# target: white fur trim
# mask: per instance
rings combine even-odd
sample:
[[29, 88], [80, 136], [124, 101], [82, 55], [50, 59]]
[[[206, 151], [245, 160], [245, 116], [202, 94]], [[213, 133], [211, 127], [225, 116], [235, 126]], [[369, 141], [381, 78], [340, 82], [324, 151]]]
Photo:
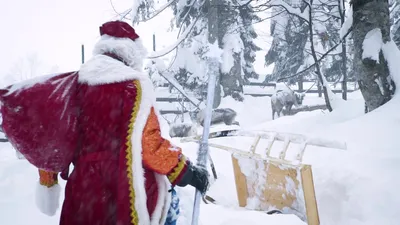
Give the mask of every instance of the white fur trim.
[[157, 204], [151, 219], [151, 225], [161, 225], [165, 224], [168, 212], [171, 202], [171, 194], [167, 191], [170, 189], [171, 185], [169, 181], [166, 177], [165, 175], [155, 174], [156, 179], [158, 187], [158, 195]]
[[[136, 140], [142, 140], [142, 134], [152, 107], [155, 107], [155, 95], [153, 85], [148, 76], [140, 76], [138, 79], [140, 82], [142, 89], [142, 97], [138, 113], [135, 122], [132, 137], [133, 166], [134, 188], [137, 195], [135, 203], [135, 207], [139, 216], [139, 225], [155, 225], [164, 224], [171, 201], [171, 196], [168, 191], [171, 184], [165, 175], [155, 174], [158, 187], [158, 198], [156, 207], [150, 219], [147, 209], [146, 200], [142, 162], [142, 154], [141, 156], [142, 145], [141, 141]], [[136, 150], [140, 148], [140, 152]], [[157, 115], [157, 110], [155, 110]]]
[[49, 216], [54, 216], [56, 212], [59, 207], [60, 195], [61, 189], [60, 185], [56, 184], [49, 188], [47, 186], [41, 185], [38, 181], [37, 185], [35, 198], [36, 204], [39, 210], [43, 213]]
[[81, 83], [86, 83], [89, 85], [97, 85], [114, 83], [127, 81], [137, 79], [143, 78], [144, 79], [148, 77], [145, 73], [135, 70], [127, 66], [121, 62], [112, 58], [108, 56], [102, 55], [96, 55], [90, 60], [86, 63], [82, 65], [79, 71], [79, 76], [78, 81]]
[[172, 200], [172, 194], [167, 191], [171, 188], [171, 184], [170, 182], [166, 176], [163, 176], [164, 182], [163, 180], [164, 185], [166, 185], [167, 189], [166, 187], [167, 192], [165, 192], [166, 194], [165, 198], [165, 202], [164, 206], [165, 206], [163, 210], [164, 210], [161, 216], [160, 224], [164, 225], [167, 218], [169, 209], [170, 209], [171, 204]]
[[141, 38], [138, 38], [133, 41], [128, 38], [117, 38], [107, 35], [102, 35], [100, 40], [96, 44], [93, 51], [93, 55], [97, 55], [105, 53], [112, 53], [120, 57], [132, 68], [139, 71], [143, 70], [143, 62], [147, 54], [147, 51], [142, 42]]
[[[159, 193], [156, 208], [151, 218], [147, 209], [147, 199], [145, 187], [144, 171], [142, 164], [142, 144], [141, 142], [144, 128], [151, 110], [155, 105], [155, 96], [153, 84], [148, 76], [144, 73], [127, 66], [121, 62], [104, 55], [96, 55], [80, 68], [78, 81], [81, 83], [86, 83], [89, 85], [96, 85], [107, 84], [132, 80], [139, 80], [142, 91], [142, 96], [140, 102], [139, 110], [137, 114], [131, 139], [132, 147], [132, 160], [133, 182], [133, 186], [135, 193], [135, 208], [137, 211], [140, 225], [159, 225], [164, 223], [171, 201], [171, 196], [168, 192], [170, 184], [165, 175], [156, 175], [157, 184], [159, 189]], [[158, 118], [161, 124], [161, 119], [159, 113], [155, 110]]]
[[142, 96], [137, 116], [135, 120], [134, 127], [131, 140], [132, 146], [132, 167], [134, 184], [134, 188], [136, 196], [135, 201], [135, 207], [137, 211], [139, 218], [139, 225], [150, 225], [150, 217], [148, 212], [146, 203], [147, 199], [145, 188], [144, 172], [142, 165], [142, 143], [141, 143], [143, 131], [152, 106], [152, 93], [153, 88], [150, 80], [147, 82], [145, 81], [149, 79], [139, 79], [141, 85], [142, 91]]

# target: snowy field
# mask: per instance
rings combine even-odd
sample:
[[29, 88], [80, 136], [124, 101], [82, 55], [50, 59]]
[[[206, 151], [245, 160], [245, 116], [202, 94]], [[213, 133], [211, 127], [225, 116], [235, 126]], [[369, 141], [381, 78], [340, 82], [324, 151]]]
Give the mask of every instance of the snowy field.
[[[305, 153], [304, 162], [312, 165], [321, 224], [328, 225], [342, 224], [347, 225], [392, 225], [399, 224], [400, 216], [399, 209], [400, 197], [398, 193], [400, 169], [398, 143], [398, 132], [400, 125], [400, 116], [399, 111], [400, 99], [396, 97], [386, 105], [367, 115], [363, 115], [363, 101], [359, 92], [350, 94], [350, 100], [346, 102], [340, 102], [339, 107], [332, 113], [319, 110], [311, 112], [302, 112], [293, 116], [283, 117], [271, 122], [271, 111], [268, 97], [262, 98], [246, 97], [245, 102], [233, 104], [232, 99], [224, 99], [220, 107], [231, 107], [238, 111], [238, 121], [247, 129], [284, 131], [305, 134], [315, 137], [322, 137], [346, 141], [348, 149], [347, 151], [326, 148], [308, 147]], [[34, 199], [35, 186], [38, 178], [37, 170], [26, 161], [17, 159], [15, 152], [10, 145], [2, 143], [0, 149], [0, 224], [19, 225], [25, 224], [40, 225], [49, 225], [58, 224], [60, 211], [53, 218], [42, 215], [35, 206]], [[207, 205], [202, 203], [201, 207], [200, 224], [209, 225], [241, 225], [245, 224], [264, 225], [300, 225], [305, 223], [293, 215], [269, 215], [262, 213], [238, 208], [238, 204], [230, 154], [225, 151], [211, 148], [211, 153], [219, 177], [212, 186], [208, 194], [217, 200], [220, 205]], [[178, 225], [184, 225], [190, 224], [194, 193], [193, 187], [177, 188], [181, 198], [181, 215]], [[194, 160], [198, 146], [194, 143], [181, 143], [176, 137], [173, 141], [184, 149], [185, 154]], [[228, 139], [222, 144], [248, 149], [250, 144], [237, 140], [233, 141]], [[167, 132], [168, 126], [162, 127]], [[63, 187], [66, 183], [61, 181]]]

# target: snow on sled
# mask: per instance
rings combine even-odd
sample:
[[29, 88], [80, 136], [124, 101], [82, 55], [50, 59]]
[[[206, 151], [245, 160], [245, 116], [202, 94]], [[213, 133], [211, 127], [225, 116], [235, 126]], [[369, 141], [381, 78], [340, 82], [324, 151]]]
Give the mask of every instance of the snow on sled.
[[[345, 150], [347, 145], [341, 142], [309, 137], [298, 134], [282, 133], [263, 131], [250, 131], [228, 130], [224, 132], [218, 131], [226, 135], [210, 135], [210, 139], [216, 140], [226, 138], [245, 139], [252, 138], [252, 143], [249, 151], [239, 147], [231, 147], [223, 144], [209, 143], [210, 147], [218, 148], [230, 152], [236, 186], [236, 190], [239, 206], [251, 210], [269, 212], [276, 210], [285, 214], [294, 214], [310, 225], [320, 225], [311, 165], [303, 164], [302, 160], [306, 147], [311, 145], [320, 147], [335, 148]], [[288, 150], [292, 143], [298, 146], [295, 151], [292, 157], [288, 157]], [[199, 140], [197, 137], [181, 139], [183, 142]], [[272, 156], [272, 150], [278, 146], [277, 156]], [[213, 198], [209, 197], [206, 200], [213, 202]], [[260, 144], [263, 140], [264, 144]]]

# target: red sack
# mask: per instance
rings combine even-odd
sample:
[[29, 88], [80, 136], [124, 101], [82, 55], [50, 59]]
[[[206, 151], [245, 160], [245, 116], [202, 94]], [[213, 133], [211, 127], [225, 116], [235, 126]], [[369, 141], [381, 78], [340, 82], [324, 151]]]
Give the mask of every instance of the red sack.
[[12, 85], [0, 91], [2, 120], [2, 125], [4, 132], [12, 145], [25, 156], [27, 160], [38, 168], [56, 172], [60, 172], [69, 166], [78, 142], [77, 118], [79, 111], [77, 100], [78, 72], [70, 72], [56, 75], [42, 77], [35, 79]]

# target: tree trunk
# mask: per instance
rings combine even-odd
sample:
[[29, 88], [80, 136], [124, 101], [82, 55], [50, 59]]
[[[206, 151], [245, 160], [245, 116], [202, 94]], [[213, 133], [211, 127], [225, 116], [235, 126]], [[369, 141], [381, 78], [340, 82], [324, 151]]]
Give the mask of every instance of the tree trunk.
[[318, 97], [321, 98], [322, 96], [322, 90], [321, 85], [322, 87], [321, 82], [318, 78], [317, 80], [317, 85]]
[[[220, 83], [223, 89], [224, 96], [230, 96], [238, 101], [243, 101], [243, 95], [242, 97], [243, 89], [242, 67], [242, 63], [241, 56], [242, 52], [232, 52], [233, 62], [232, 68], [228, 71], [220, 72]], [[228, 47], [232, 47], [230, 41], [225, 40], [227, 34], [230, 36], [235, 35], [239, 36], [241, 32], [237, 31], [232, 31], [235, 23], [233, 23], [232, 19], [240, 15], [228, 5], [223, 1], [217, 0], [215, 1], [219, 1], [218, 22], [219, 27], [218, 34], [219, 47], [224, 50]]]
[[[342, 45], [342, 50], [341, 55], [342, 63], [341, 67], [342, 75], [342, 98], [343, 100], [347, 100], [347, 91], [348, 93], [347, 83], [348, 79], [347, 78], [347, 52], [346, 39], [344, 39], [341, 45]], [[345, 21], [345, 1], [339, 0], [338, 0], [339, 8], [339, 13], [341, 21], [341, 25], [343, 25]]]
[[[218, 0], [209, 0], [211, 1], [206, 1], [207, 6], [205, 8], [207, 9], [208, 17], [208, 37], [209, 45], [211, 46], [215, 45], [218, 46], [219, 25], [218, 27], [219, 16], [218, 13], [219, 9], [218, 5], [220, 4]], [[215, 73], [216, 79], [216, 83], [214, 97], [213, 108], [217, 108], [220, 105], [221, 101], [221, 91], [220, 78], [220, 74], [219, 65], [217, 68], [216, 64], [220, 65], [219, 64], [219, 58], [213, 57], [212, 57], [208, 59], [208, 65], [209, 69], [214, 71], [210, 71], [210, 73]]]
[[298, 90], [299, 92], [303, 92], [304, 91], [303, 82], [304, 78], [303, 80], [303, 76], [299, 76], [298, 81]]
[[363, 44], [366, 34], [370, 31], [376, 28], [379, 28], [382, 34], [382, 39], [384, 43], [391, 41], [390, 34], [389, 8], [387, 0], [353, 0], [349, 3], [353, 5], [353, 36], [355, 49], [354, 60], [354, 70], [360, 89], [365, 100], [369, 112], [384, 104], [391, 99], [391, 90], [393, 87], [390, 78], [386, 60], [385, 60], [381, 50], [378, 63], [370, 58], [362, 60]]
[[347, 85], [347, 56], [346, 41], [344, 40], [342, 44], [342, 80], [342, 98], [343, 100], [347, 100], [347, 94], [348, 90]]
[[226, 74], [224, 73], [221, 74], [221, 84], [223, 88], [224, 94], [224, 96], [233, 96], [231, 97], [238, 101], [243, 101], [243, 95], [242, 97], [243, 89], [243, 81], [241, 71], [241, 60], [240, 53], [233, 53], [234, 63], [234, 64], [229, 73]]
[[322, 85], [323, 86], [324, 98], [327, 108], [330, 112], [332, 111], [332, 107], [330, 103], [329, 96], [328, 94], [326, 85], [328, 85], [324, 80], [322, 76], [321, 70], [315, 50], [313, 36], [312, 16], [312, 7], [313, 1], [311, 0], [308, 7], [309, 7], [309, 20], [308, 24], [309, 28], [309, 34], [311, 51], [313, 59], [314, 59], [316, 72], [318, 77], [318, 79]]

